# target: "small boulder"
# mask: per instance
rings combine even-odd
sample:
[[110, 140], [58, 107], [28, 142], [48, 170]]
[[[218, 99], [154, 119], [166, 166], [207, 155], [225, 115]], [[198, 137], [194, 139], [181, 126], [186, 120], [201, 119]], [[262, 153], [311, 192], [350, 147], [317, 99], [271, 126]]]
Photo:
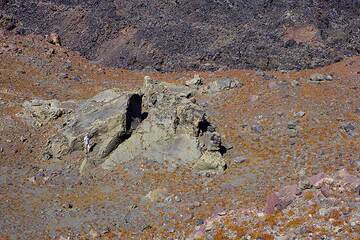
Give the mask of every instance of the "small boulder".
[[334, 78], [330, 75], [326, 75], [318, 73], [315, 73], [310, 76], [310, 81], [313, 82], [329, 81], [332, 81], [333, 79]]
[[345, 169], [341, 169], [336, 173], [337, 179], [338, 179], [345, 185], [347, 185], [351, 187], [351, 189], [358, 191], [360, 190], [360, 178], [359, 178], [356, 176], [352, 175]]
[[199, 75], [195, 75], [194, 78], [191, 79], [185, 82], [185, 85], [189, 87], [196, 88], [198, 88], [201, 84], [202, 86], [202, 80], [200, 76]]
[[235, 78], [223, 78], [209, 83], [208, 88], [208, 92], [211, 93], [215, 93], [230, 89], [237, 88], [242, 86], [242, 84], [240, 80]]
[[145, 199], [151, 202], [157, 202], [161, 201], [165, 199], [167, 194], [168, 194], [168, 190], [165, 188], [158, 188], [154, 190], [149, 192], [145, 197]]
[[297, 112], [293, 115], [296, 117], [304, 117], [306, 113], [302, 111], [298, 111], [300, 112]]
[[277, 208], [277, 207], [280, 203], [281, 202], [280, 198], [275, 194], [277, 193], [273, 193], [269, 195], [266, 200], [265, 213], [268, 214], [274, 214], [276, 212]]
[[280, 211], [284, 209], [292, 203], [298, 194], [299, 192], [296, 184], [292, 185], [291, 185], [283, 187], [280, 191], [273, 193], [268, 196], [266, 201], [265, 212], [267, 214], [271, 214], [275, 213], [276, 210], [280, 210]]
[[354, 124], [351, 122], [346, 122], [348, 123], [343, 123], [341, 126], [342, 129], [351, 137], [353, 137], [357, 135], [356, 131], [354, 130], [356, 129], [355, 124]]
[[68, 112], [66, 109], [62, 108], [60, 102], [57, 100], [32, 100], [30, 101], [25, 101], [23, 104], [23, 111], [19, 113], [19, 115], [30, 121], [34, 127], [40, 127], [45, 124], [52, 120], [58, 119], [60, 117], [64, 114]]
[[46, 38], [48, 42], [57, 46], [61, 46], [60, 36], [58, 34], [54, 33], [50, 33], [47, 37], [46, 35]]
[[254, 133], [261, 134], [262, 130], [263, 132], [263, 127], [259, 124], [254, 124], [251, 128], [251, 129]]
[[198, 161], [194, 164], [193, 169], [197, 171], [224, 171], [226, 168], [226, 163], [224, 160], [224, 159], [219, 152], [205, 152]]
[[244, 163], [247, 159], [247, 158], [241, 155], [239, 157], [238, 155], [235, 159], [234, 157], [234, 162], [238, 164]]

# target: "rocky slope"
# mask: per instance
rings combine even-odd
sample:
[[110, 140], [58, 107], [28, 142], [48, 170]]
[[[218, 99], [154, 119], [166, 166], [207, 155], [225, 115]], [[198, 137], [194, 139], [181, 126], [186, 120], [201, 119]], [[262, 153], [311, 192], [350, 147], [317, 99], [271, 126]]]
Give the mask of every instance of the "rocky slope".
[[163, 1], [153, 0], [97, 1], [93, 0], [79, 1], [56, 0], [38, 1], [31, 0], [23, 1], [13, 1], [1, 0], [0, 5], [0, 26], [22, 34], [35, 33], [46, 35], [54, 32], [60, 35], [62, 44], [80, 53], [87, 58], [106, 65], [129, 68], [166, 71], [179, 70], [212, 70], [228, 68], [295, 69], [312, 68], [339, 61], [344, 57], [358, 55], [360, 51], [360, 39], [359, 35], [360, 23], [360, 0], [331, 0], [327, 1], [317, 0], [283, 0], [279, 1], [265, 0], [250, 1], [216, 0], [181, 0]]
[[[208, 236], [210, 239], [253, 238], [273, 239], [277, 238], [290, 239], [294, 236], [345, 239], [350, 236], [356, 239], [359, 227], [359, 194], [358, 190], [360, 147], [360, 101], [359, 97], [360, 57], [353, 57], [322, 68], [291, 72], [239, 70], [233, 71], [165, 73], [146, 73], [102, 67], [89, 62], [77, 54], [49, 42], [43, 37], [35, 35], [23, 36], [8, 32], [0, 32], [0, 200], [0, 238], [39, 239], [182, 239]], [[216, 153], [221, 145], [228, 150], [221, 155], [226, 164], [226, 170], [216, 168], [211, 171], [195, 171], [192, 167], [200, 159], [194, 158], [186, 164], [173, 165], [174, 159], [162, 159], [161, 152], [177, 153], [176, 149], [162, 148], [167, 145], [160, 141], [154, 141], [161, 149], [139, 154], [130, 161], [120, 161], [111, 169], [103, 168], [101, 161], [80, 174], [79, 169], [87, 156], [79, 145], [59, 158], [45, 154], [54, 136], [62, 135], [65, 130], [73, 129], [79, 135], [67, 134], [80, 140], [89, 129], [100, 129], [93, 142], [98, 143], [88, 155], [90, 159], [106, 149], [120, 158], [127, 140], [137, 143], [136, 139], [150, 133], [150, 140], [162, 131], [144, 131], [147, 124], [156, 128], [163, 128], [171, 134], [170, 142], [180, 133], [171, 129], [176, 126], [189, 139], [204, 143], [199, 153], [204, 154], [214, 147]], [[86, 119], [100, 120], [106, 115], [119, 120], [121, 128], [101, 128], [108, 125], [84, 125]], [[139, 100], [134, 105], [124, 100], [130, 93], [143, 98], [141, 112], [148, 112], [147, 118], [137, 111], [130, 114], [124, 109], [139, 109]], [[157, 82], [152, 88], [143, 87], [145, 74]], [[200, 133], [196, 119], [203, 119], [205, 113], [208, 124], [201, 124]], [[154, 161], [145, 156], [159, 156], [162, 161]], [[123, 133], [131, 135], [123, 141], [118, 141]], [[109, 139], [117, 140], [101, 147]], [[306, 182], [307, 176], [317, 176]]]

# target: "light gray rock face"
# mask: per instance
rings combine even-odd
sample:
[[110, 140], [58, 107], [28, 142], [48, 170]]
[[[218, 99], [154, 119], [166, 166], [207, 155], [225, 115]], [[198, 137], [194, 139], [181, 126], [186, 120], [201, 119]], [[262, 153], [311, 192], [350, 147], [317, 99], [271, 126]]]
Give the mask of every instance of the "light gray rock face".
[[223, 78], [209, 83], [207, 87], [207, 92], [210, 93], [215, 93], [230, 89], [237, 88], [242, 86], [242, 84], [240, 80], [235, 78]]
[[60, 117], [67, 112], [65, 109], [60, 106], [62, 104], [57, 100], [39, 100], [35, 99], [37, 100], [25, 101], [23, 104], [23, 110], [19, 115], [27, 120], [29, 120], [34, 127], [40, 127], [45, 124], [46, 124], [50, 121], [56, 119]]
[[191, 79], [185, 82], [185, 85], [192, 88], [197, 88], [202, 85], [202, 80], [200, 76], [199, 75], [195, 75], [194, 78]]
[[[138, 159], [174, 166], [189, 166], [198, 171], [219, 171], [224, 170], [226, 164], [222, 154], [224, 150], [220, 134], [216, 132], [215, 127], [208, 122], [205, 111], [192, 97], [197, 92], [191, 87], [176, 85], [155, 81], [146, 76], [143, 87], [138, 93], [122, 92], [116, 89], [106, 90], [87, 100], [80, 102], [66, 102], [62, 103], [56, 102], [56, 108], [49, 103], [50, 109], [63, 109], [70, 113], [65, 116], [63, 125], [58, 129], [58, 133], [50, 138], [44, 155], [60, 159], [65, 155], [77, 151], [84, 150], [84, 136], [89, 135], [91, 148], [80, 168], [82, 173], [91, 166], [101, 165], [104, 169], [113, 169], [126, 162]], [[50, 119], [61, 115], [56, 111], [47, 110], [44, 118], [40, 113], [41, 118]]]
[[[193, 94], [192, 90], [186, 87], [163, 83], [147, 79], [146, 78], [143, 89], [143, 99], [144, 109], [148, 109], [148, 117], [138, 127], [126, 141], [120, 145], [113, 151], [101, 166], [106, 169], [112, 169], [123, 162], [138, 158], [142, 158], [151, 161], [181, 165], [185, 165], [189, 164], [197, 170], [223, 170], [226, 164], [220, 153], [221, 143], [220, 135], [215, 131], [213, 126], [207, 121], [204, 109], [188, 98]], [[196, 163], [200, 161], [207, 162], [201, 159], [209, 151], [214, 152], [214, 157], [201, 167], [198, 167]], [[214, 130], [211, 132], [207, 129]]]
[[326, 75], [318, 73], [315, 73], [310, 76], [310, 81], [313, 82], [329, 81], [332, 81], [333, 79], [334, 78], [330, 75]]
[[92, 98], [78, 104], [74, 108], [71, 115], [68, 116], [63, 126], [59, 129], [59, 133], [49, 139], [46, 151], [52, 156], [56, 158], [60, 158], [65, 154], [84, 149], [83, 140], [86, 134], [90, 137], [90, 142], [92, 151], [89, 157], [91, 157], [100, 161], [107, 156], [121, 143], [130, 135], [132, 131], [141, 120], [141, 105], [142, 101], [140, 95], [136, 93], [123, 93], [115, 89], [111, 89], [100, 93]]

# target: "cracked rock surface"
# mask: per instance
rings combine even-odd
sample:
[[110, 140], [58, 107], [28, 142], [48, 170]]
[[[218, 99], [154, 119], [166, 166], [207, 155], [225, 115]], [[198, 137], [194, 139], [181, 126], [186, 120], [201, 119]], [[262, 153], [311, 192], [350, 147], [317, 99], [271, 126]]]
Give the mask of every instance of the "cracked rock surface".
[[95, 166], [100, 164], [105, 169], [111, 170], [124, 163], [140, 158], [150, 162], [157, 162], [161, 164], [170, 164], [174, 166], [188, 165], [196, 170], [203, 171], [221, 171], [225, 169], [226, 163], [222, 155], [226, 150], [222, 145], [221, 136], [215, 131], [215, 127], [208, 122], [204, 108], [197, 104], [192, 95], [197, 94], [191, 88], [184, 86], [155, 81], [145, 76], [144, 86], [136, 93], [122, 92], [117, 89], [106, 90], [87, 100], [78, 102], [70, 101], [61, 103], [55, 100], [44, 102], [50, 107], [39, 110], [38, 104], [33, 104], [29, 107], [29, 102], [24, 103], [25, 111], [39, 112], [43, 114], [31, 114], [35, 121], [47, 120], [54, 115], [61, 115], [55, 107], [51, 105], [55, 102], [59, 109], [67, 109], [68, 114], [55, 135], [49, 139], [44, 155], [59, 159], [63, 158], [67, 154], [84, 149], [83, 140], [86, 135], [90, 138], [91, 148], [82, 165], [81, 170], [90, 165]]

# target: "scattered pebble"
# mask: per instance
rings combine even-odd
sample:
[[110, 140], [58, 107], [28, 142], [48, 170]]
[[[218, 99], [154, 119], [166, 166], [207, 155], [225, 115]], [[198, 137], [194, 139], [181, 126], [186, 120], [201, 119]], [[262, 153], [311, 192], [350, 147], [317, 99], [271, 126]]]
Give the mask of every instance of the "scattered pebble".
[[263, 131], [263, 127], [262, 126], [258, 124], [254, 124], [251, 128], [253, 132], [254, 132], [258, 134], [259, 134]]
[[297, 112], [295, 114], [296, 117], [304, 117], [305, 116], [305, 112], [301, 111]]
[[27, 138], [23, 136], [21, 136], [20, 139], [21, 142], [26, 142], [27, 140]]
[[297, 123], [294, 121], [289, 121], [287, 125], [288, 129], [296, 129]]
[[234, 157], [234, 162], [238, 164], [244, 163], [247, 159], [247, 158], [241, 155], [239, 156], [235, 158]]
[[181, 202], [181, 198], [180, 197], [176, 195], [174, 198], [176, 202]]
[[60, 73], [59, 76], [61, 79], [67, 79], [68, 77], [68, 73]]
[[259, 98], [259, 96], [257, 95], [251, 95], [249, 98], [249, 100], [251, 103], [256, 102]]
[[300, 85], [300, 82], [296, 80], [294, 80], [291, 82], [291, 86], [295, 87]]
[[82, 80], [81, 79], [79, 76], [73, 76], [72, 80], [73, 78], [73, 80], [78, 82]]
[[95, 239], [101, 236], [100, 235], [97, 231], [96, 231], [93, 229], [91, 229], [89, 233], [90, 238]]

